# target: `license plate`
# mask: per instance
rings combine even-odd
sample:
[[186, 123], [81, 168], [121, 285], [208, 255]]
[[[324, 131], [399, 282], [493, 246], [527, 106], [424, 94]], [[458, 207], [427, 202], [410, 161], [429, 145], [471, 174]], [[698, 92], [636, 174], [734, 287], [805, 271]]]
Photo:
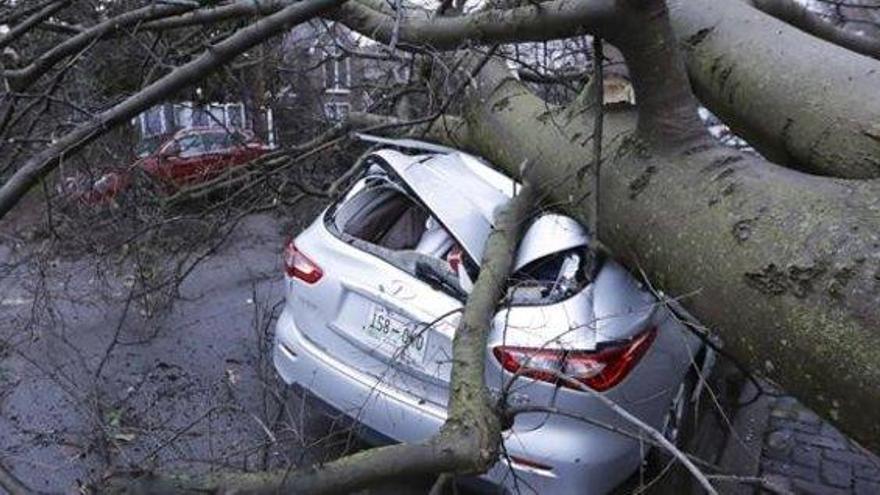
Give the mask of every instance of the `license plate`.
[[381, 306], [374, 306], [371, 316], [363, 327], [364, 332], [377, 344], [377, 348], [385, 354], [393, 357], [398, 360], [413, 362], [419, 364], [423, 363], [427, 349], [427, 333], [423, 326], [401, 315], [395, 313]]

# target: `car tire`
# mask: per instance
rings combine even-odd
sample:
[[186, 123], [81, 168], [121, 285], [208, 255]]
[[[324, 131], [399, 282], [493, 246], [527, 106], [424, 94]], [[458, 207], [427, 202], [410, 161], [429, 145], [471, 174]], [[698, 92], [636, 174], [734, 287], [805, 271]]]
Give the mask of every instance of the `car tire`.
[[[694, 409], [693, 395], [699, 380], [698, 373], [692, 369], [687, 373], [674, 394], [662, 426], [661, 431], [666, 439], [681, 450], [686, 452], [685, 446], [694, 435], [696, 428], [696, 419], [693, 415]], [[666, 477], [670, 463], [674, 461], [673, 456], [667, 450], [657, 446], [652, 446], [644, 459], [642, 478], [646, 480], [652, 480], [658, 477]]]

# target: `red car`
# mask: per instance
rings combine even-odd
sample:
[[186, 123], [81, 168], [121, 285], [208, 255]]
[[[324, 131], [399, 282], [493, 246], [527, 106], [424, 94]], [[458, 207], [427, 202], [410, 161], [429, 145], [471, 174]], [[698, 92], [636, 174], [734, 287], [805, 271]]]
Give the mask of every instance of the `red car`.
[[88, 204], [103, 204], [109, 202], [132, 184], [133, 168], [138, 167], [162, 184], [166, 192], [172, 192], [186, 185], [205, 181], [218, 175], [227, 169], [247, 163], [265, 154], [269, 149], [256, 139], [251, 132], [218, 128], [192, 128], [178, 131], [168, 140], [161, 144], [155, 152], [137, 161], [126, 170], [108, 171], [88, 186], [89, 181], [84, 178], [69, 177], [64, 179], [62, 189], [65, 194]]
[[169, 140], [160, 146], [156, 152], [135, 163], [152, 176], [168, 186], [173, 190], [185, 185], [204, 181], [217, 176], [226, 169], [244, 164], [266, 153], [267, 147], [255, 139], [252, 133], [245, 131], [230, 131], [214, 128], [193, 128], [179, 131]]

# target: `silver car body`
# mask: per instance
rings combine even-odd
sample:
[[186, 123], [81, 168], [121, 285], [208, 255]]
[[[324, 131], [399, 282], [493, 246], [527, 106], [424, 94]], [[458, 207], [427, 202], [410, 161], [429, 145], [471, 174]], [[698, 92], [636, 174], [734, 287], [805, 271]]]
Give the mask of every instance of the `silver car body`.
[[[438, 219], [472, 260], [480, 260], [495, 210], [516, 192], [516, 184], [473, 157], [459, 152], [441, 150], [414, 156], [386, 149], [370, 155], [367, 172], [338, 204], [331, 207], [295, 239], [295, 248], [321, 269], [320, 280], [312, 284], [290, 276], [286, 278], [287, 301], [277, 324], [274, 363], [284, 382], [302, 387], [334, 409], [354, 418], [362, 427], [394, 441], [418, 442], [436, 433], [444, 421], [451, 365], [451, 344], [464, 298], [414, 274], [406, 254], [372, 246], [340, 231], [347, 219], [369, 207], [364, 191], [393, 195], [395, 190], [418, 202]], [[604, 260], [590, 281], [575, 294], [549, 303], [512, 304], [496, 314], [486, 350], [486, 385], [496, 396], [510, 384], [513, 374], [505, 370], [492, 350], [501, 346], [594, 351], [633, 338], [648, 328], [656, 329], [651, 345], [623, 381], [601, 393], [659, 430], [664, 428], [672, 402], [701, 344], [623, 268], [612, 260]], [[481, 478], [510, 491], [563, 494], [606, 493], [637, 470], [649, 446], [601, 425], [624, 429], [639, 437], [639, 432], [591, 394], [555, 383], [520, 377], [509, 388], [509, 404], [543, 406], [590, 419], [588, 423], [571, 416], [538, 412], [518, 415], [504, 437], [507, 456]], [[582, 246], [589, 241], [582, 227], [570, 218], [548, 214], [526, 231], [517, 256], [517, 269], [549, 254]], [[375, 330], [384, 324], [385, 331], [413, 332], [398, 341]]]

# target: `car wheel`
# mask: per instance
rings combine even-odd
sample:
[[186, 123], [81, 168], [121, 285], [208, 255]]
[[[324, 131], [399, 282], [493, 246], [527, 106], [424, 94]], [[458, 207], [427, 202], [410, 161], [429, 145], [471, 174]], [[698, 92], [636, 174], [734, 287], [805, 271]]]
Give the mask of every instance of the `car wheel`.
[[[694, 421], [688, 415], [689, 409], [692, 405], [691, 398], [698, 382], [697, 372], [691, 370], [686, 375], [675, 391], [660, 431], [666, 439], [678, 448], [682, 448], [694, 431]], [[646, 478], [649, 479], [663, 475], [672, 459], [672, 455], [661, 447], [652, 447], [645, 458], [644, 467]]]
[[661, 431], [666, 439], [678, 447], [681, 436], [688, 405], [694, 388], [694, 383], [693, 374], [689, 373], [685, 380], [682, 381], [674, 395], [669, 409], [666, 414]]

